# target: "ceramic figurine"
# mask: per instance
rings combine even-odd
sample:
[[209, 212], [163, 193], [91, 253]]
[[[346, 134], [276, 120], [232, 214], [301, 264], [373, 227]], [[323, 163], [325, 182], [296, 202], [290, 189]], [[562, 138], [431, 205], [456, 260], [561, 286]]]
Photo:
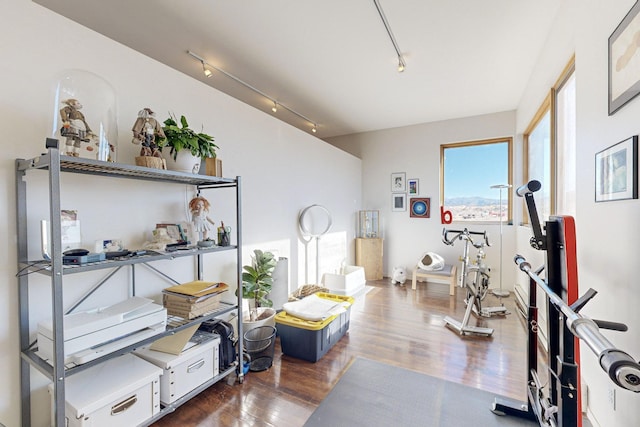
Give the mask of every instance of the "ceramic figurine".
[[210, 207], [208, 200], [198, 195], [189, 202], [189, 207], [192, 217], [192, 224], [196, 233], [201, 233], [201, 240], [208, 240], [208, 233], [211, 228], [211, 225], [215, 224], [208, 215]]
[[131, 140], [135, 144], [142, 144], [140, 156], [161, 157], [157, 142], [158, 139], [164, 139], [165, 135], [161, 125], [154, 117], [154, 112], [149, 108], [145, 108], [139, 111], [137, 119], [132, 129], [134, 138]]
[[[65, 106], [60, 111], [62, 121], [61, 136], [66, 137], [66, 149], [65, 154], [71, 156], [78, 157], [80, 153], [81, 142], [89, 142], [94, 135], [86, 121], [84, 115], [78, 110], [82, 109], [82, 105], [77, 99], [68, 99], [62, 102]], [[92, 151], [93, 147], [88, 147], [87, 150]]]

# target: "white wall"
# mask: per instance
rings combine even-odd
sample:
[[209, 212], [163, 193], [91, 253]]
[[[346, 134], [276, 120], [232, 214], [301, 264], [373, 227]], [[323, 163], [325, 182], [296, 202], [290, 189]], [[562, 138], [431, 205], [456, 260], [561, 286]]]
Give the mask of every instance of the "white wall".
[[[446, 226], [441, 223], [439, 199], [440, 185], [440, 144], [515, 136], [515, 111], [510, 111], [455, 120], [451, 120], [332, 138], [328, 142], [360, 156], [363, 163], [363, 205], [365, 209], [380, 210], [382, 232], [384, 239], [384, 274], [389, 277], [394, 266], [403, 266], [412, 271], [424, 251], [432, 251], [441, 254], [448, 263], [457, 263], [462, 251], [461, 245], [447, 246], [442, 241], [442, 228], [469, 227], [477, 231], [488, 231], [492, 247], [488, 248], [486, 261], [492, 268], [493, 286], [499, 286], [499, 235], [499, 224], [481, 225], [454, 223]], [[419, 178], [419, 197], [431, 197], [431, 214], [429, 219], [409, 217], [409, 210], [402, 212], [391, 212], [391, 175], [395, 172], [406, 172], [406, 179]], [[503, 224], [503, 289], [513, 290], [515, 275], [512, 262], [514, 226]], [[478, 173], [492, 166], [478, 164]]]
[[[639, 238], [640, 201], [636, 200], [601, 203], [594, 203], [595, 153], [640, 132], [638, 121], [640, 113], [640, 99], [633, 100], [610, 118], [607, 113], [608, 61], [607, 39], [635, 2], [627, 0], [618, 2], [590, 1], [578, 9], [578, 19], [576, 55], [578, 106], [577, 114], [578, 126], [577, 140], [579, 144], [577, 181], [584, 184], [577, 187], [577, 231], [579, 240], [578, 254], [581, 293], [592, 287], [599, 292], [594, 301], [585, 308], [585, 313], [595, 318], [624, 322], [630, 327], [628, 333], [604, 332], [610, 340], [633, 356], [636, 360], [640, 359], [640, 343], [637, 338], [640, 332], [640, 312], [637, 308], [640, 302], [636, 264]], [[607, 393], [611, 386], [606, 376], [599, 368], [595, 357], [583, 357], [583, 373], [590, 386], [594, 399], [590, 401], [592, 411], [602, 426], [614, 425], [621, 426], [637, 424], [640, 417], [639, 395], [623, 390], [617, 389], [617, 408], [614, 412], [608, 404]]]
[[[0, 391], [0, 422], [8, 426], [19, 426], [20, 410], [18, 322], [17, 305], [14, 158], [32, 158], [43, 151], [54, 107], [51, 95], [54, 75], [65, 69], [78, 68], [94, 72], [113, 84], [118, 97], [119, 162], [132, 164], [140, 147], [131, 144], [131, 129], [140, 108], [151, 107], [163, 121], [169, 111], [185, 115], [193, 127], [215, 136], [226, 177], [243, 176], [243, 198], [244, 259], [248, 264], [250, 251], [255, 247], [278, 250], [278, 255], [289, 258], [291, 289], [296, 288], [304, 274], [304, 260], [300, 255], [303, 244], [298, 235], [297, 216], [301, 209], [315, 203], [325, 205], [334, 216], [330, 243], [337, 259], [352, 261], [356, 211], [361, 208], [361, 160], [182, 74], [26, 0], [10, 0], [3, 3], [0, 19], [0, 81], [2, 86], [0, 102], [0, 128], [4, 129], [0, 195], [4, 209], [0, 209], [0, 235], [5, 236], [1, 243], [0, 276], [5, 284], [0, 287], [0, 309], [4, 321], [0, 322], [0, 362], [4, 375], [4, 385]], [[64, 175], [62, 208], [79, 209], [84, 245], [92, 248], [94, 240], [108, 236], [123, 238], [130, 248], [138, 247], [147, 239], [156, 222], [188, 220], [184, 204], [193, 194], [188, 187]], [[38, 255], [38, 221], [47, 215], [42, 175], [29, 173], [29, 179], [30, 201], [29, 217], [31, 254]], [[46, 316], [50, 294], [46, 279], [31, 275], [32, 329], [40, 318]], [[48, 425], [48, 400], [44, 378], [34, 372], [34, 426]], [[205, 278], [234, 282], [233, 255], [207, 259]], [[114, 282], [103, 287], [84, 307], [120, 298], [127, 293], [127, 275], [118, 273]], [[65, 280], [65, 305], [69, 305], [106, 272], [79, 278], [75, 275]], [[206, 193], [213, 206], [210, 217], [235, 227], [229, 199], [213, 193]], [[139, 267], [138, 293], [159, 300], [159, 291], [166, 283]], [[156, 266], [182, 280], [191, 280], [193, 271], [193, 261], [183, 259], [171, 263], [159, 262]], [[334, 263], [320, 267], [327, 271], [336, 269]]]
[[[640, 345], [637, 338], [640, 327], [640, 314], [637, 309], [640, 298], [636, 284], [635, 254], [638, 241], [637, 217], [640, 212], [640, 203], [636, 200], [594, 203], [595, 153], [640, 132], [636, 119], [640, 113], [640, 101], [635, 99], [609, 118], [607, 109], [608, 69], [608, 38], [633, 5], [633, 0], [613, 2], [599, 1], [578, 2], [572, 0], [564, 2], [557, 17], [544, 52], [539, 59], [537, 68], [530, 81], [529, 87], [518, 109], [518, 132], [522, 132], [532, 117], [536, 109], [574, 52], [576, 56], [578, 172], [576, 227], [580, 295], [591, 287], [599, 293], [581, 312], [593, 318], [621, 322], [630, 326], [627, 333], [603, 331], [604, 335], [614, 344], [637, 360], [640, 356]], [[598, 359], [583, 343], [581, 349], [581, 370], [583, 383], [588, 384], [588, 415], [592, 422], [603, 427], [636, 425], [640, 416], [637, 394], [614, 386], [599, 366]], [[610, 405], [608, 396], [611, 389], [616, 389], [616, 410]]]

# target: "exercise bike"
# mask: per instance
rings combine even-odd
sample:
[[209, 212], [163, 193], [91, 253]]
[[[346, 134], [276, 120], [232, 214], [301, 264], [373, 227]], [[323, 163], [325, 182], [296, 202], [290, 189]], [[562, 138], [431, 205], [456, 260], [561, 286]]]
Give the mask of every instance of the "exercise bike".
[[[461, 264], [461, 270], [457, 286], [465, 288], [467, 293], [465, 299], [466, 309], [462, 323], [448, 316], [444, 318], [445, 324], [456, 330], [462, 335], [473, 334], [490, 336], [495, 331], [491, 328], [473, 326], [468, 324], [472, 312], [477, 316], [484, 317], [503, 316], [508, 314], [505, 306], [493, 307], [482, 307], [482, 303], [488, 292], [490, 277], [489, 273], [490, 269], [484, 262], [485, 255], [484, 248], [490, 245], [486, 231], [482, 232], [469, 231], [468, 229], [460, 230], [448, 230], [444, 228], [443, 233], [443, 242], [448, 245], [453, 246], [456, 240], [464, 240], [463, 254], [460, 258]], [[469, 253], [471, 246], [477, 249], [476, 260], [472, 265], [470, 262]], [[474, 242], [473, 235], [483, 237], [479, 240]], [[469, 275], [473, 275], [473, 280], [469, 280]]]

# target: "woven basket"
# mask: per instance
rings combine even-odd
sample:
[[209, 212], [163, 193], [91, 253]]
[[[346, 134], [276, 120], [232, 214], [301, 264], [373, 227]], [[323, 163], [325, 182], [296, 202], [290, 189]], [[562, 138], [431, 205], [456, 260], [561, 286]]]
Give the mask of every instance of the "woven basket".
[[308, 284], [300, 287], [289, 296], [289, 301], [296, 301], [315, 293], [320, 292], [329, 292], [329, 289], [324, 287], [320, 285], [312, 284]]

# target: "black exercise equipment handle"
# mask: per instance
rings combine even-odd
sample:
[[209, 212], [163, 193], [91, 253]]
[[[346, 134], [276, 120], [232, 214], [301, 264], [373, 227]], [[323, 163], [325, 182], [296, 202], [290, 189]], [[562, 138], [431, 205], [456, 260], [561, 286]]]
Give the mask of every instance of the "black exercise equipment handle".
[[542, 186], [540, 182], [536, 180], [531, 180], [526, 184], [521, 186], [516, 189], [516, 193], [519, 197], [523, 197], [528, 193], [532, 193], [536, 192], [540, 190]]
[[597, 324], [600, 329], [603, 329], [619, 331], [624, 332], [628, 331], [628, 329], [627, 325], [622, 323], [593, 319], [593, 321]]
[[546, 240], [543, 234], [538, 215], [533, 194], [541, 189], [542, 185], [538, 180], [531, 180], [526, 184], [516, 189], [516, 194], [521, 197], [524, 197], [526, 202], [529, 216], [533, 231], [533, 236], [530, 241], [531, 246], [535, 249], [542, 250], [546, 250]]
[[[477, 235], [482, 236], [485, 242], [486, 246], [492, 246], [489, 242], [487, 232], [485, 231], [483, 232], [471, 231], [466, 228], [462, 230], [454, 230], [443, 228], [443, 233], [442, 239], [444, 243], [448, 245], [453, 246], [456, 240], [465, 238], [471, 242], [475, 247], [477, 247], [473, 241], [470, 236], [473, 235]], [[455, 233], [455, 237], [454, 235], [452, 239], [448, 237], [449, 233]]]
[[529, 275], [547, 295], [549, 299], [564, 315], [567, 326], [573, 334], [585, 342], [590, 349], [598, 356], [601, 367], [608, 374], [612, 381], [621, 387], [636, 392], [640, 392], [640, 365], [631, 356], [615, 347], [607, 338], [602, 335], [596, 322], [576, 312], [555, 293], [540, 276], [531, 270], [531, 266], [522, 255], [515, 255], [514, 261], [522, 271]]

